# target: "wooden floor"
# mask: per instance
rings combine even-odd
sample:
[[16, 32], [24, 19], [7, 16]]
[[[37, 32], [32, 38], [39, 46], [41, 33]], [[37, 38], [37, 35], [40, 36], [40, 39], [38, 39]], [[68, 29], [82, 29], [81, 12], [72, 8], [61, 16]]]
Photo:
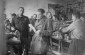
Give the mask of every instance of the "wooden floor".
[[[61, 53], [57, 51], [52, 51], [54, 52], [50, 52], [46, 55], [66, 55], [66, 53]], [[8, 55], [16, 55], [12, 53], [10, 54]]]
[[[51, 50], [50, 48], [47, 54], [48, 55], [66, 55], [66, 52], [68, 51], [64, 52], [65, 50], [62, 52], [58, 51], [57, 49], [52, 47]], [[10, 49], [11, 53], [11, 54], [8, 55], [16, 55], [14, 54], [12, 49]]]

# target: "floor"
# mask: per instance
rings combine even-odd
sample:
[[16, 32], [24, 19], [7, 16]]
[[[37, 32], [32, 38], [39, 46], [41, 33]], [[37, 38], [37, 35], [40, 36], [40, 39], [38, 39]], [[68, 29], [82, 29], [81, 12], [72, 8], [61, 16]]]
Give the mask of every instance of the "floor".
[[[61, 53], [58, 51], [52, 50], [50, 51], [49, 51], [47, 55], [66, 55], [66, 53]], [[8, 55], [15, 55], [13, 52], [12, 48], [11, 50], [11, 54]]]
[[[54, 46], [52, 48], [51, 46], [51, 50], [50, 48], [47, 55], [66, 55], [67, 49], [65, 48], [64, 47], [62, 52], [58, 51], [58, 48]], [[13, 52], [12, 48], [11, 49], [10, 48], [11, 54], [8, 55], [15, 55]], [[64, 42], [64, 44], [65, 44], [65, 43]], [[67, 44], [66, 43], [66, 45], [67, 45]]]

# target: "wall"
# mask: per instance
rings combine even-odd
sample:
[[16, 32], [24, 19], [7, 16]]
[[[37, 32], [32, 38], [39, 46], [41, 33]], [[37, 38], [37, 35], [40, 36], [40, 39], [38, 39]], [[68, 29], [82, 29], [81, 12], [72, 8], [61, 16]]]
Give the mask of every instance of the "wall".
[[49, 3], [53, 4], [58, 3], [60, 2], [57, 2], [57, 0], [56, 1], [56, 3], [55, 1], [55, 0], [7, 0], [6, 5], [6, 12], [8, 19], [10, 17], [10, 13], [17, 13], [18, 8], [21, 6], [25, 7], [25, 15], [29, 17], [33, 14], [35, 13], [38, 8], [44, 8], [47, 12], [48, 8], [48, 3]]
[[[21, 6], [25, 7], [25, 15], [29, 17], [30, 17], [36, 12], [38, 8], [44, 8], [47, 12], [48, 8], [48, 3], [52, 4], [56, 4], [56, 3], [64, 5], [68, 3], [66, 2], [69, 1], [74, 2], [78, 0], [73, 1], [75, 0], [6, 0], [6, 13], [8, 18], [10, 18], [10, 14], [13, 13], [17, 13], [18, 8]], [[85, 12], [85, 6], [84, 8], [84, 14]]]
[[47, 0], [7, 0], [6, 5], [6, 13], [9, 18], [10, 16], [9, 17], [10, 13], [17, 13], [18, 8], [21, 6], [25, 8], [25, 15], [30, 17], [31, 15], [35, 13], [38, 8], [44, 8], [46, 11], [48, 6], [47, 4], [48, 4]]

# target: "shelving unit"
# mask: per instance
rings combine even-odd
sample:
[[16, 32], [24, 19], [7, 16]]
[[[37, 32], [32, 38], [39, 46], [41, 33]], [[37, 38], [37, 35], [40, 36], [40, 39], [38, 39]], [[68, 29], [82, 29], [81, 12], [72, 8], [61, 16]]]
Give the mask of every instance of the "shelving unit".
[[68, 8], [72, 8], [73, 10], [77, 10], [81, 12], [83, 11], [85, 1], [84, 0], [80, 0], [72, 3], [69, 1], [68, 0], [67, 7]]

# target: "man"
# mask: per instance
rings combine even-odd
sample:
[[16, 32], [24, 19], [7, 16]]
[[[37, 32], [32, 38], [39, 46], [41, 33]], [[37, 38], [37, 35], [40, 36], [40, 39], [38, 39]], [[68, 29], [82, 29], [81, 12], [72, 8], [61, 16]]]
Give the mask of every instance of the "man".
[[28, 55], [28, 51], [30, 47], [30, 43], [29, 30], [29, 26], [28, 28], [29, 21], [28, 17], [24, 16], [24, 7], [20, 7], [18, 11], [18, 15], [14, 18], [13, 17], [12, 24], [16, 30], [18, 30], [20, 32], [20, 36], [21, 44], [19, 47], [19, 55], [22, 55], [23, 51], [23, 49], [21, 49], [25, 47], [26, 54]]
[[30, 23], [34, 26], [37, 16], [37, 14], [34, 14], [30, 20]]
[[71, 31], [71, 35], [72, 41], [69, 47], [68, 51], [68, 55], [84, 55], [85, 47], [85, 22], [83, 22], [80, 18], [80, 13], [79, 12], [75, 12], [72, 14], [72, 18], [73, 22], [74, 23], [70, 24], [71, 25], [67, 27], [62, 29], [62, 32], [66, 32]]

